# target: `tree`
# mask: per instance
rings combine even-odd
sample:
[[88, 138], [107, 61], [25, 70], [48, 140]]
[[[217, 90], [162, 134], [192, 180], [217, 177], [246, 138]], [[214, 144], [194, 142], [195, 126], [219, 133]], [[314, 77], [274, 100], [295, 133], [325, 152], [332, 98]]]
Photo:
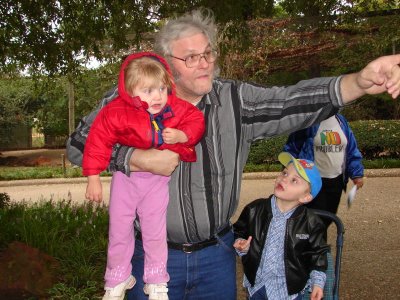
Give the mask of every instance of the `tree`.
[[231, 22], [224, 32], [228, 38], [233, 36], [240, 42], [247, 41], [236, 34], [249, 34], [246, 30], [236, 30], [246, 28], [245, 19], [269, 15], [273, 6], [273, 0], [222, 0], [217, 3], [213, 0], [134, 0], [130, 1], [90, 0], [17, 0], [15, 1], [0, 1], [0, 71], [10, 74], [17, 74], [21, 71], [25, 71], [35, 78], [41, 78], [40, 75], [55, 76], [66, 76], [68, 83], [65, 88], [69, 96], [69, 133], [75, 128], [74, 115], [77, 79], [82, 72], [82, 65], [92, 57], [100, 61], [115, 61], [119, 59], [120, 51], [131, 51], [131, 49], [140, 49], [141, 42], [148, 36], [144, 33], [152, 33], [162, 19], [199, 7], [206, 7], [214, 9], [217, 21], [221, 23]]
[[29, 74], [36, 76], [45, 74], [50, 76], [57, 75], [67, 75], [68, 81], [70, 120], [70, 132], [74, 127], [74, 78], [81, 73], [81, 65], [93, 57], [99, 60], [112, 59], [114, 54], [132, 44], [138, 44], [142, 33], [150, 31], [154, 28], [154, 24], [151, 20], [153, 1], [111, 1], [89, 0], [72, 1], [16, 0], [18, 1], [0, 1], [0, 69], [4, 72], [15, 73], [21, 70], [27, 70]]
[[[336, 13], [333, 9], [334, 5], [329, 9], [323, 5], [325, 11], [317, 16], [306, 16], [302, 13], [309, 5], [315, 8], [320, 1], [291, 1], [292, 5], [297, 4], [290, 13], [297, 12], [291, 16], [283, 11], [280, 18], [263, 18], [247, 21], [250, 31], [251, 47], [245, 52], [237, 51], [236, 45], [229, 41], [225, 41], [226, 47], [230, 49], [229, 53], [221, 63], [221, 70], [222, 76], [257, 82], [269, 85], [284, 85], [296, 83], [300, 80], [318, 76], [334, 76], [357, 71], [364, 67], [365, 63], [379, 56], [391, 54], [396, 50], [400, 49], [400, 26], [400, 10], [384, 6], [380, 7], [386, 9], [373, 11], [354, 7], [343, 7], [343, 13]], [[358, 113], [353, 114], [354, 118], [400, 118], [400, 104], [396, 101], [391, 101], [387, 95], [380, 95], [362, 103], [361, 108], [357, 107]], [[361, 113], [362, 107], [366, 107], [365, 112]], [[316, 13], [307, 12], [311, 15]]]
[[37, 99], [32, 81], [27, 78], [14, 79], [8, 78], [0, 80], [0, 124], [2, 144], [8, 144], [12, 139], [11, 132], [13, 128], [21, 127], [28, 127], [32, 125], [33, 121], [32, 116], [40, 104], [35, 100]]

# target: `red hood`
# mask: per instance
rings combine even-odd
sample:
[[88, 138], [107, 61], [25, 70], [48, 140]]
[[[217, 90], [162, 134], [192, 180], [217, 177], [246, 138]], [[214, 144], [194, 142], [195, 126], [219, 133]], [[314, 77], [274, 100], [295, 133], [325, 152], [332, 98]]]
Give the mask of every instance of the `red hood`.
[[[140, 53], [135, 53], [128, 56], [124, 61], [120, 69], [118, 85], [118, 93], [121, 98], [125, 101], [132, 104], [136, 107], [142, 107], [147, 110], [148, 105], [145, 101], [141, 101], [139, 97], [132, 97], [126, 92], [125, 85], [125, 69], [129, 62], [136, 59], [143, 57], [151, 57], [163, 64], [165, 68], [172, 78], [172, 74], [170, 68], [165, 59], [158, 55], [154, 53], [150, 52], [138, 52]], [[175, 96], [175, 86], [172, 86], [171, 94]], [[168, 104], [170, 98], [168, 96]]]

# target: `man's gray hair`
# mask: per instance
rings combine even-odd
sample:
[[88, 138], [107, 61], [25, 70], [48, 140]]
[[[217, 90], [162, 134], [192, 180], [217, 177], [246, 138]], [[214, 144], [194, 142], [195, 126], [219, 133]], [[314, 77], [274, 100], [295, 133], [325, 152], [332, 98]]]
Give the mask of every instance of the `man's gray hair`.
[[193, 35], [199, 33], [203, 33], [208, 38], [211, 48], [217, 50], [216, 40], [217, 30], [214, 19], [214, 15], [212, 11], [208, 9], [197, 9], [185, 14], [174, 19], [168, 20], [167, 22], [156, 35], [154, 47], [156, 52], [168, 60], [170, 55], [172, 55], [170, 46], [172, 42], [181, 38]]

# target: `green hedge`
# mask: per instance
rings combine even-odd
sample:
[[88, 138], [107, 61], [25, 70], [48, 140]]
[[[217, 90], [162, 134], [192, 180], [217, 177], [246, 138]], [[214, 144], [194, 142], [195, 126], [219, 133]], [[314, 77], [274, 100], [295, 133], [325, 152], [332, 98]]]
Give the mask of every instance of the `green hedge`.
[[[369, 121], [359, 121], [351, 122], [350, 125], [356, 138], [360, 150], [364, 158], [365, 159], [390, 158], [394, 158], [398, 159], [400, 154], [400, 120], [371, 120]], [[248, 163], [256, 165], [259, 164], [268, 164], [277, 163], [277, 156], [282, 150], [288, 136], [286, 135], [269, 139], [257, 141], [251, 146], [251, 150], [249, 156]]]

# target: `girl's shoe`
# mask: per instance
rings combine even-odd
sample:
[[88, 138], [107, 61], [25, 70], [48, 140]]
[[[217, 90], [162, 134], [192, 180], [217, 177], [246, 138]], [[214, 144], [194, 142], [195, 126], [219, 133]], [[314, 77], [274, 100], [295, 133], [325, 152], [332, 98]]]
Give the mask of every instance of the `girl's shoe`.
[[119, 284], [113, 288], [107, 287], [104, 288], [106, 292], [105, 293], [102, 299], [103, 300], [123, 300], [125, 295], [126, 290], [130, 289], [136, 284], [136, 280], [131, 274], [127, 279]]
[[143, 289], [145, 294], [149, 295], [149, 300], [168, 300], [168, 292], [167, 283], [161, 283], [157, 284], [145, 284], [144, 289]]

